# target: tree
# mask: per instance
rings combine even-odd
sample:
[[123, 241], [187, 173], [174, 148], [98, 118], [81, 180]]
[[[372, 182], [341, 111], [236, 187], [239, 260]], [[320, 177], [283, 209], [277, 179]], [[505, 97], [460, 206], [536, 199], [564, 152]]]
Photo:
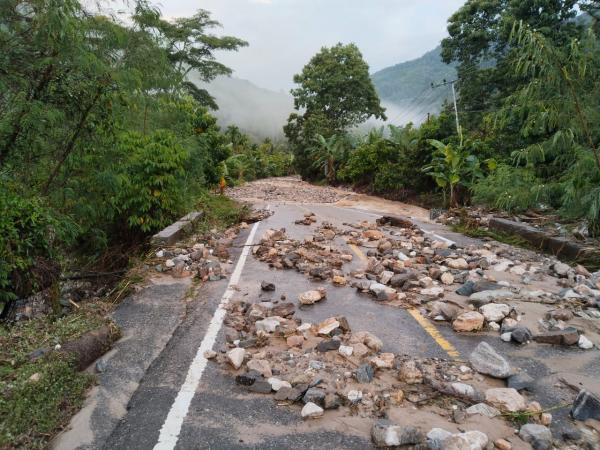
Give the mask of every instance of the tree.
[[294, 98], [295, 113], [291, 114], [284, 129], [286, 136], [292, 145], [297, 157], [296, 161], [303, 176], [319, 176], [312, 168], [307, 152], [312, 145], [317, 134], [327, 138], [336, 134], [343, 135], [348, 129], [361, 123], [371, 117], [385, 119], [385, 109], [381, 107], [379, 98], [369, 75], [369, 68], [355, 44], [344, 45], [340, 43], [330, 48], [325, 47], [310, 60], [301, 73], [294, 76], [294, 82], [300, 86], [291, 91]]

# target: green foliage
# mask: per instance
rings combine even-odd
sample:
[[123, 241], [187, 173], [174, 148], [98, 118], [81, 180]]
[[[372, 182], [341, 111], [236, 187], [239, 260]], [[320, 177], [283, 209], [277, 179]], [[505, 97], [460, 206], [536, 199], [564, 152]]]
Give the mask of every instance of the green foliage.
[[[68, 317], [61, 318], [47, 317], [19, 323], [9, 327], [0, 324], [0, 390], [3, 394], [0, 398], [0, 448], [16, 448], [39, 449], [47, 448], [48, 439], [68, 423], [70, 417], [80, 406], [83, 402], [86, 390], [93, 384], [93, 377], [86, 373], [79, 372], [61, 355], [52, 354], [32, 362], [29, 354], [38, 349], [63, 343], [77, 338], [86, 332], [105, 324], [101, 311], [89, 311], [84, 309]], [[39, 382], [31, 381], [30, 377], [35, 373], [39, 374]]]
[[28, 295], [34, 288], [38, 287], [39, 277], [44, 275], [35, 271], [36, 267], [45, 261], [49, 265], [51, 259], [57, 257], [57, 248], [59, 244], [64, 244], [73, 238], [75, 227], [67, 218], [60, 218], [38, 198], [24, 198], [4, 187], [0, 187], [0, 313], [4, 303], [13, 300], [19, 296]]
[[[292, 90], [296, 112], [291, 114], [284, 129], [285, 134], [293, 149], [297, 166], [301, 174], [307, 178], [319, 178], [324, 171], [320, 165], [314, 163], [314, 159], [311, 155], [314, 149], [315, 140], [319, 134], [327, 140], [334, 135], [343, 136], [348, 129], [362, 123], [370, 117], [385, 119], [385, 109], [381, 107], [379, 98], [369, 75], [369, 68], [355, 44], [344, 45], [340, 43], [330, 48], [324, 47], [309, 62], [303, 69], [301, 73], [294, 76], [294, 82], [299, 86]], [[303, 111], [302, 116], [298, 111]]]
[[164, 131], [154, 133], [147, 137], [131, 132], [122, 135], [119, 140], [119, 152], [129, 156], [119, 177], [121, 186], [115, 200], [115, 204], [125, 217], [130, 228], [138, 229], [145, 233], [155, 231], [169, 224], [172, 219], [183, 212], [186, 208], [183, 178], [185, 163], [189, 156], [188, 152], [177, 143], [173, 135]]

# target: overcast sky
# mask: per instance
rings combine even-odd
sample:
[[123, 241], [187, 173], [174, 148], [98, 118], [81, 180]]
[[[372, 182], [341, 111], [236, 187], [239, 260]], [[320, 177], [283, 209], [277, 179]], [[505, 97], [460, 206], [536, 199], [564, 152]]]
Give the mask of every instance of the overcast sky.
[[250, 45], [236, 53], [222, 53], [218, 58], [234, 70], [234, 76], [248, 80], [262, 87], [278, 90], [289, 90], [293, 83], [292, 78], [322, 46], [353, 42], [359, 47], [372, 72], [408, 60], [413, 59], [434, 48], [445, 35], [447, 18], [463, 4], [464, 0], [164, 0], [158, 4], [166, 17], [179, 17], [193, 14], [199, 8], [209, 10], [224, 27], [217, 32], [244, 38]]

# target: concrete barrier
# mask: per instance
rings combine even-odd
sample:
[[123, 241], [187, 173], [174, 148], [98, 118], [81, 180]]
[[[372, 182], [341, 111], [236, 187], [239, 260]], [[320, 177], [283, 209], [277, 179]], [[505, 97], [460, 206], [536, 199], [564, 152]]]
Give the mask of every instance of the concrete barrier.
[[157, 246], [166, 245], [172, 245], [193, 230], [193, 226], [204, 216], [203, 212], [191, 212], [174, 223], [170, 225], [152, 237], [151, 242], [152, 244]]

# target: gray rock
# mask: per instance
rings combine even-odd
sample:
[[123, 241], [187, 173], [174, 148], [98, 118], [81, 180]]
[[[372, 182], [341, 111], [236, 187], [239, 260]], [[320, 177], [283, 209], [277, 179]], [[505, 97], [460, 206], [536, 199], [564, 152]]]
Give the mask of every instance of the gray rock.
[[459, 288], [455, 291], [458, 295], [465, 296], [469, 296], [475, 292], [474, 287], [475, 283], [472, 281], [468, 280]]
[[542, 425], [534, 424], [527, 424], [522, 426], [519, 432], [519, 437], [532, 446], [534, 450], [549, 450], [552, 446], [552, 433], [548, 428]]
[[488, 344], [484, 341], [479, 344], [470, 356], [469, 361], [475, 370], [480, 373], [489, 375], [498, 378], [506, 378], [510, 376], [511, 369], [509, 363]]
[[341, 405], [341, 400], [339, 396], [337, 394], [333, 393], [328, 393], [325, 397], [323, 405], [324, 409], [328, 410], [335, 409], [339, 408]]
[[341, 341], [336, 339], [333, 339], [329, 340], [324, 340], [320, 342], [317, 346], [317, 351], [324, 353], [324, 352], [333, 351], [337, 351], [341, 345]]
[[478, 414], [491, 418], [498, 417], [501, 413], [500, 411], [492, 406], [488, 405], [485, 403], [479, 403], [470, 407], [465, 410], [468, 415], [473, 415]]
[[556, 262], [552, 267], [554, 273], [560, 277], [565, 278], [568, 274], [570, 270], [570, 266], [561, 262]]
[[369, 364], [362, 364], [355, 372], [355, 376], [356, 380], [360, 383], [365, 383], [363, 384], [370, 383], [373, 379], [374, 375], [374, 371], [373, 367]]
[[104, 359], [100, 359], [96, 362], [95, 367], [95, 368], [98, 373], [102, 373], [106, 371], [108, 365], [106, 360]]
[[452, 436], [452, 433], [440, 428], [434, 428], [430, 430], [426, 437], [427, 439], [427, 450], [441, 450], [443, 441]]
[[264, 291], [275, 291], [276, 288], [274, 284], [266, 281], [262, 281], [261, 284], [261, 289]]
[[303, 400], [304, 403], [308, 403], [311, 402], [316, 404], [320, 406], [324, 405], [326, 394], [323, 389], [315, 388], [314, 387], [308, 389], [304, 395]]
[[575, 400], [571, 412], [572, 417], [577, 420], [584, 421], [591, 418], [591, 419], [600, 420], [600, 398], [590, 392], [585, 390], [581, 390]]
[[510, 290], [504, 289], [499, 289], [495, 290], [488, 290], [474, 293], [469, 296], [469, 303], [473, 304], [474, 306], [479, 307], [489, 303], [493, 301], [504, 299], [508, 299], [514, 297], [514, 294]]
[[384, 448], [397, 447], [405, 445], [415, 445], [425, 443], [425, 437], [423, 433], [415, 427], [409, 426], [404, 427], [395, 424], [387, 420], [381, 419], [374, 422], [371, 432], [371, 436], [375, 446]]
[[516, 374], [509, 377], [507, 381], [507, 387], [516, 389], [517, 391], [526, 390], [532, 392], [533, 390], [534, 379], [530, 376], [523, 372], [521, 372]]
[[531, 340], [532, 340], [533, 336], [530, 330], [526, 327], [518, 327], [511, 331], [511, 340], [512, 340], [520, 344], [524, 344]]
[[579, 339], [579, 335], [577, 330], [573, 327], [568, 327], [562, 330], [549, 331], [542, 333], [536, 334], [533, 338], [536, 342], [543, 343], [558, 345], [574, 345], [578, 343]]

